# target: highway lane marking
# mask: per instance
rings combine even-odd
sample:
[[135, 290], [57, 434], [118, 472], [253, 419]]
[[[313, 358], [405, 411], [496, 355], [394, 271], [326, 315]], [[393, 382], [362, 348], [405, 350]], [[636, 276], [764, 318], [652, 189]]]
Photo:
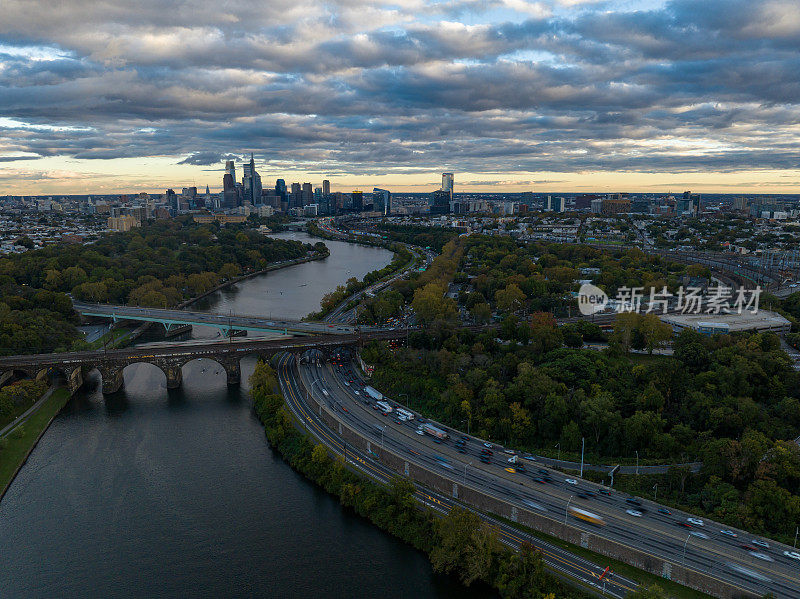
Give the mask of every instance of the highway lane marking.
[[[733, 582], [729, 580], [721, 579], [713, 575], [706, 571], [701, 570], [688, 566], [689, 568], [701, 573], [702, 574], [720, 582], [736, 587], [742, 590], [747, 590], [749, 593], [749, 589], [743, 587], [737, 582]], [[677, 561], [673, 560], [673, 558], [664, 556], [659, 556], [645, 549], [633, 548], [655, 559], [662, 560], [676, 565]], [[336, 377], [331, 368], [330, 365], [326, 365], [328, 370], [333, 376], [336, 383], [340, 390], [345, 393], [348, 398], [353, 399], [342, 386], [341, 382], [339, 381], [339, 377]], [[711, 559], [715, 561], [719, 561], [718, 559], [713, 557], [714, 553], [718, 553], [715, 551], [709, 551], [708, 548], [701, 547], [695, 546], [695, 549], [702, 549], [706, 551], [711, 554]], [[615, 539], [612, 538], [608, 540], [622, 544], [624, 546], [629, 546], [627, 541]], [[550, 497], [562, 501], [565, 499], [557, 495], [553, 495], [549, 493], [545, 493]], [[597, 534], [597, 531], [586, 531], [578, 526], [578, 529], [603, 538], [601, 535]], [[677, 540], [669, 530], [665, 536], [674, 540]], [[486, 492], [488, 491], [490, 495], [497, 497], [494, 492], [491, 492], [491, 490], [481, 489], [481, 492]], [[509, 478], [503, 477], [498, 477], [509, 482], [513, 482]], [[617, 514], [613, 514], [608, 516], [617, 520]], [[554, 522], [557, 520], [548, 516], [543, 516]], [[493, 475], [494, 473], [486, 471], [482, 468], [480, 469], [483, 470], [489, 475]], [[517, 504], [518, 502], [515, 497], [512, 501]], [[423, 464], [418, 464], [426, 469], [428, 468]], [[731, 559], [732, 559], [730, 555], [722, 554]], [[500, 497], [501, 500], [507, 501], [507, 499]], [[408, 435], [405, 436], [414, 439]], [[523, 505], [523, 509], [527, 509]], [[391, 428], [396, 429], [396, 426]], [[621, 521], [625, 521], [624, 519]]]
[[[536, 547], [552, 561], [559, 562], [567, 565], [577, 571], [586, 573], [591, 576], [600, 576], [578, 562], [572, 562], [559, 555], [554, 554], [542, 547]], [[426, 503], [432, 507], [436, 507], [427, 502], [431, 502], [449, 510], [453, 506], [429, 494], [421, 492], [417, 492], [427, 499]], [[305, 408], [302, 401], [302, 394], [300, 394], [301, 399], [298, 401], [292, 388], [291, 382], [288, 374], [284, 374], [284, 378], [291, 393], [293, 398], [297, 403], [297, 407], [306, 415]], [[323, 433], [337, 448], [343, 446], [328, 435]], [[525, 542], [518, 537], [512, 537], [520, 543]], [[602, 567], [592, 563], [592, 567], [599, 569]], [[506, 536], [511, 534], [500, 529]], [[368, 464], [359, 458], [356, 459], [369, 466]], [[282, 364], [285, 370], [290, 369], [284, 364]], [[394, 471], [390, 471], [390, 475], [395, 475]], [[378, 472], [375, 468], [370, 467], [373, 471]], [[630, 590], [635, 590], [630, 587], [624, 587]], [[315, 428], [318, 428], [315, 423], [314, 421]], [[578, 559], [583, 560], [575, 556]]]

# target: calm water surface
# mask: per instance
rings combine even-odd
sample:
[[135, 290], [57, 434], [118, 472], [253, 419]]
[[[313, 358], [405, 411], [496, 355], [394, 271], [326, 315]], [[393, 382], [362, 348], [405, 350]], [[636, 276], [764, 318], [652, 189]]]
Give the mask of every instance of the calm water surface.
[[[262, 429], [253, 414], [246, 386], [227, 388], [223, 370], [214, 363], [201, 359], [185, 366], [183, 388], [168, 393], [162, 372], [144, 363], [126, 368], [124, 391], [104, 399], [98, 390], [80, 392], [57, 417], [0, 503], [0, 597], [451, 597], [480, 596], [433, 574], [425, 557], [342, 509], [339, 503], [292, 471], [267, 445]], [[297, 317], [318, 308], [320, 297], [341, 282], [387, 264], [391, 257], [388, 251], [326, 241], [333, 253], [326, 261], [305, 264], [244, 282], [234, 291], [217, 294], [205, 307], [216, 312], [261, 313], [270, 309], [280, 316]], [[242, 361], [243, 380], [253, 371], [254, 359]], [[294, 234], [298, 240], [310, 239], [304, 234]]]

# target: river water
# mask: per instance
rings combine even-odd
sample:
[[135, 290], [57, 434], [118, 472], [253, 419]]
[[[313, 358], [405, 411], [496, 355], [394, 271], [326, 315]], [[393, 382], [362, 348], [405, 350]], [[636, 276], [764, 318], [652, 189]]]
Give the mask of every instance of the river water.
[[[185, 366], [183, 388], [168, 393], [161, 370], [146, 364], [128, 366], [123, 391], [105, 399], [98, 390], [79, 392], [54, 421], [0, 503], [0, 597], [323, 597], [452, 597], [479, 596], [447, 578], [433, 574], [425, 557], [342, 508], [338, 502], [291, 470], [267, 444], [248, 397], [246, 384], [228, 389], [223, 370], [212, 362], [197, 360]], [[273, 309], [276, 316], [297, 317], [318, 308], [320, 296], [351, 276], [359, 277], [391, 260], [389, 251], [326, 241], [332, 252], [328, 259], [296, 266], [240, 283], [235, 290], [221, 292], [204, 304], [209, 311], [262, 314]], [[243, 360], [242, 377], [245, 382], [254, 368], [254, 360]], [[297, 240], [317, 241], [297, 232]]]

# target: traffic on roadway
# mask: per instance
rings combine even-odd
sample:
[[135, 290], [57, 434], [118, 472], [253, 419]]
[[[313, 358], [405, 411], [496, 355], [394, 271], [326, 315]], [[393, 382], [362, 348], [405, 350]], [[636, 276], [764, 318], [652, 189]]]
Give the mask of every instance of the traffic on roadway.
[[572, 525], [598, 536], [621, 543], [677, 565], [682, 565], [759, 595], [770, 592], [779, 597], [800, 598], [800, 555], [791, 548], [639, 498], [630, 497], [593, 483], [559, 473], [534, 462], [531, 457], [428, 421], [397, 401], [384, 397], [364, 382], [347, 359], [335, 359], [328, 363], [313, 357], [295, 370], [303, 387], [319, 401], [324, 401], [340, 420], [375, 441], [373, 447], [384, 448], [448, 477], [457, 483], [473, 486], [520, 507]]
[[[378, 443], [371, 454], [358, 450], [351, 445], [344, 444], [340, 437], [325, 424], [320, 417], [307, 403], [308, 390], [298, 377], [298, 371], [293, 358], [285, 353], [277, 361], [279, 383], [288, 406], [305, 429], [337, 455], [343, 455], [349, 467], [383, 484], [387, 484], [397, 474], [378, 461]], [[637, 589], [637, 584], [625, 577], [617, 575], [561, 548], [531, 536], [499, 520], [482, 513], [475, 512], [492, 526], [502, 543], [517, 549], [522, 543], [530, 543], [540, 550], [546, 564], [559, 575], [579, 582], [608, 596], [620, 598]], [[415, 497], [419, 503], [431, 509], [435, 514], [444, 515], [458, 503], [449, 497], [418, 487]], [[313, 392], [325, 397], [327, 390], [312, 382]]]

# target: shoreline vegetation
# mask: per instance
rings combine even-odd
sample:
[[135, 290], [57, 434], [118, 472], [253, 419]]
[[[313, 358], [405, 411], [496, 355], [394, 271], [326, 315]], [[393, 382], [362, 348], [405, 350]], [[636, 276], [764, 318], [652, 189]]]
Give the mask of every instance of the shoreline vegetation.
[[71, 396], [68, 390], [62, 387], [55, 390], [43, 403], [41, 407], [22, 424], [18, 426], [0, 441], [0, 502], [19, 471], [23, 466], [31, 453], [54, 419], [60, 412], [69, 400]]
[[[543, 598], [576, 599], [588, 597], [587, 593], [567, 585], [545, 570], [541, 554], [530, 545], [523, 545], [517, 553], [501, 543], [494, 531], [475, 514], [461, 508], [455, 508], [442, 518], [435, 518], [430, 511], [421, 509], [414, 498], [415, 486], [408, 480], [396, 476], [386, 488], [360, 476], [347, 468], [341, 457], [331, 457], [327, 448], [314, 442], [306, 432], [299, 430], [280, 393], [275, 372], [269, 364], [260, 361], [250, 379], [253, 406], [270, 444], [292, 468], [339, 500], [341, 505], [427, 555], [435, 572], [454, 576], [464, 585], [484, 585], [488, 593], [494, 590], [504, 599]], [[660, 589], [650, 589], [658, 592], [647, 597], [662, 597]]]
[[330, 240], [343, 241], [374, 247], [381, 247], [394, 253], [393, 258], [389, 264], [382, 268], [371, 271], [360, 280], [355, 277], [348, 279], [345, 285], [340, 285], [334, 290], [324, 295], [320, 303], [321, 309], [308, 315], [303, 320], [321, 320], [336, 309], [343, 301], [373, 284], [396, 273], [415, 260], [415, 256], [404, 246], [399, 243], [364, 239], [359, 239], [351, 235], [345, 239], [329, 234], [318, 227], [315, 222], [311, 221], [307, 224], [309, 234]]
[[269, 238], [246, 226], [200, 225], [185, 219], [166, 222], [158, 221], [128, 232], [106, 234], [90, 245], [56, 244], [39, 249], [0, 258], [0, 354], [42, 353], [84, 349], [88, 345], [77, 328], [78, 316], [73, 310], [71, 297], [84, 301], [155, 307], [176, 305], [201, 295], [228, 281], [268, 267], [271, 263], [303, 257], [326, 250], [323, 243], [313, 246], [294, 241]]

